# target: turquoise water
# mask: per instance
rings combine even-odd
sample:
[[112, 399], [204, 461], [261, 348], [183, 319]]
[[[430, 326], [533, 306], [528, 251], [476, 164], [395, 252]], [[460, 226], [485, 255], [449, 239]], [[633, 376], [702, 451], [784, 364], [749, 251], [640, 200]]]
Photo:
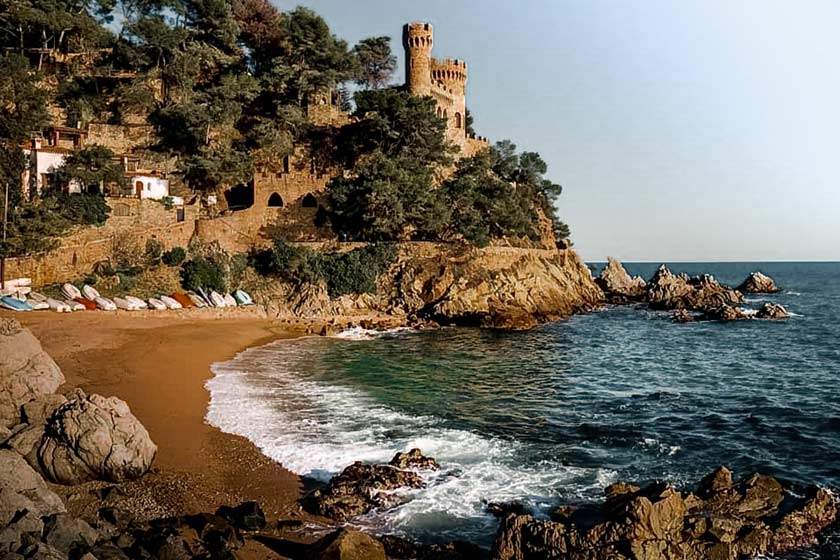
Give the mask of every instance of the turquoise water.
[[[749, 297], [747, 307], [769, 300], [784, 304], [795, 316], [783, 322], [673, 324], [667, 314], [631, 307], [614, 307], [522, 333], [501, 333], [471, 329], [373, 334], [357, 330], [339, 338], [310, 338], [280, 342], [245, 352], [232, 361], [215, 367], [216, 377], [208, 383], [213, 397], [207, 419], [225, 430], [250, 437], [268, 455], [301, 474], [324, 479], [355, 460], [385, 461], [396, 451], [417, 446], [440, 460], [445, 469], [428, 481], [428, 488], [410, 493], [407, 504], [391, 512], [373, 514], [358, 522], [373, 530], [400, 532], [424, 538], [465, 538], [486, 544], [495, 530], [495, 521], [484, 513], [483, 501], [522, 499], [539, 514], [557, 503], [598, 498], [604, 486], [618, 480], [666, 479], [686, 487], [722, 463], [743, 475], [757, 470], [797, 482], [840, 486], [840, 264], [673, 264], [671, 270], [713, 274], [724, 283], [736, 284], [757, 268], [773, 276], [784, 290], [778, 295]], [[627, 265], [631, 273], [650, 277], [656, 265]]]

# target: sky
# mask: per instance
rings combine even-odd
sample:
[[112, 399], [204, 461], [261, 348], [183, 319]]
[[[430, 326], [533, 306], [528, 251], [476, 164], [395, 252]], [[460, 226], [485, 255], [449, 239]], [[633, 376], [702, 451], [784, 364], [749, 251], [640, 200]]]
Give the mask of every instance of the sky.
[[401, 27], [407, 21], [428, 21], [434, 25], [434, 56], [465, 59], [469, 69], [467, 104], [475, 119], [476, 132], [493, 140], [510, 139], [521, 149], [539, 152], [549, 164], [549, 177], [565, 187], [558, 204], [559, 216], [570, 225], [575, 248], [588, 260], [603, 260], [607, 255], [629, 261], [711, 261], [840, 260], [840, 32], [840, 3], [835, 0], [643, 0], [506, 0], [272, 0], [283, 10], [302, 4], [322, 14], [336, 34], [352, 44], [365, 37], [389, 35], [400, 66], [394, 82], [403, 83]]

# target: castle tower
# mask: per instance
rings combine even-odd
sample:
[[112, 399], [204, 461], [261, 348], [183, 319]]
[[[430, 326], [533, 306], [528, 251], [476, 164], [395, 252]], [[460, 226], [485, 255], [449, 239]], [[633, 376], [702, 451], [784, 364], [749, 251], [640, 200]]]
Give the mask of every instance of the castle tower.
[[433, 47], [433, 29], [430, 23], [415, 22], [404, 25], [403, 40], [406, 53], [406, 83], [411, 94], [423, 96], [431, 94], [432, 84], [432, 78], [431, 74], [432, 66], [431, 52]]

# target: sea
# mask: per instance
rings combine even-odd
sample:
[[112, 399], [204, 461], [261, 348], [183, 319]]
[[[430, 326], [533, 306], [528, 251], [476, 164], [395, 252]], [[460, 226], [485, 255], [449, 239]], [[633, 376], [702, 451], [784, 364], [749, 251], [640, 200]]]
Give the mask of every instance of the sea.
[[[490, 545], [498, 521], [486, 513], [486, 503], [519, 500], [539, 516], [560, 504], [599, 500], [605, 486], [620, 480], [638, 483], [664, 479], [685, 490], [721, 464], [742, 477], [760, 471], [796, 484], [816, 483], [836, 490], [840, 485], [840, 263], [670, 263], [674, 272], [707, 273], [734, 287], [755, 269], [771, 275], [783, 290], [775, 295], [748, 295], [745, 307], [757, 307], [767, 300], [783, 304], [793, 315], [789, 320], [675, 324], [667, 313], [636, 306], [609, 307], [525, 332], [508, 333], [469, 328], [448, 328], [432, 331], [399, 330], [381, 333], [355, 329], [334, 336], [282, 340], [244, 351], [230, 361], [213, 365], [207, 421], [225, 431], [247, 437], [271, 458], [300, 475], [324, 481], [354, 461], [386, 462], [397, 452], [416, 447], [439, 461], [443, 469], [427, 477], [425, 489], [406, 491], [404, 506], [370, 514], [353, 522], [374, 533], [395, 533], [426, 541], [459, 539]], [[625, 263], [629, 272], [649, 279], [658, 264]], [[790, 558], [835, 558], [815, 549]], [[597, 275], [603, 264], [589, 265]]]

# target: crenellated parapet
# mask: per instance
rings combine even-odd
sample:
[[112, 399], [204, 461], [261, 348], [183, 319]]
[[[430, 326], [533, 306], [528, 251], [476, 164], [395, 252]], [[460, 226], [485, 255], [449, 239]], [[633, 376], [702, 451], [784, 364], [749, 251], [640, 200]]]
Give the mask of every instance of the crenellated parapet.
[[431, 74], [433, 82], [441, 84], [448, 90], [457, 93], [464, 94], [467, 80], [467, 66], [466, 62], [453, 58], [437, 59], [433, 58], [431, 62]]

